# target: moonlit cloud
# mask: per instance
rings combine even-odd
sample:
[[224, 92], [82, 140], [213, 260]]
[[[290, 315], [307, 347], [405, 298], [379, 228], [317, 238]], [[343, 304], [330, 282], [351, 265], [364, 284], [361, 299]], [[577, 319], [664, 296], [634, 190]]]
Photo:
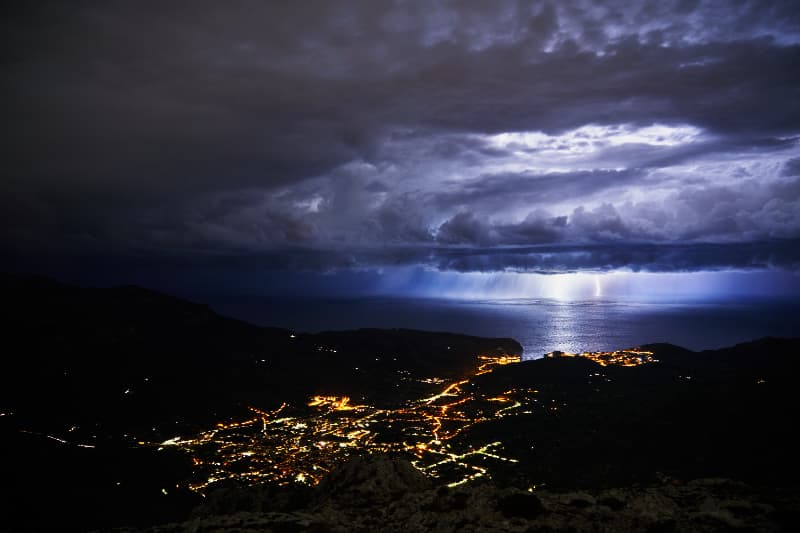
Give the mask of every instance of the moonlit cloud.
[[227, 257], [266, 269], [314, 270], [408, 268], [465, 273], [583, 273], [592, 292], [598, 275], [609, 271], [683, 272], [759, 270], [798, 271], [800, 230], [800, 14], [793, 2], [757, 1], [572, 2], [303, 2], [289, 5], [199, 2], [158, 5], [32, 2], [2, 21], [8, 43], [3, 54], [4, 172], [0, 198], [2, 255], [9, 260], [46, 263], [66, 257], [134, 257], [144, 261], [179, 256], [195, 262]]

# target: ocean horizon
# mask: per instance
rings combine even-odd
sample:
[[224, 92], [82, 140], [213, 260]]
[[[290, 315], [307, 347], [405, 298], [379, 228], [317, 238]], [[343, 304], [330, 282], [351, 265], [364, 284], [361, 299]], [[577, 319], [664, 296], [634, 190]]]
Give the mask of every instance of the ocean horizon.
[[716, 349], [763, 337], [796, 337], [800, 331], [800, 303], [786, 299], [748, 299], [737, 301], [701, 302], [629, 302], [594, 300], [568, 301], [539, 298], [472, 300], [407, 297], [308, 298], [246, 296], [210, 298], [208, 302], [216, 312], [258, 325], [280, 327], [302, 332], [367, 328], [404, 328], [458, 333], [487, 337], [512, 337], [524, 347], [524, 359], [536, 359], [553, 350], [572, 351], [621, 349], [649, 343], [666, 342], [693, 350]]

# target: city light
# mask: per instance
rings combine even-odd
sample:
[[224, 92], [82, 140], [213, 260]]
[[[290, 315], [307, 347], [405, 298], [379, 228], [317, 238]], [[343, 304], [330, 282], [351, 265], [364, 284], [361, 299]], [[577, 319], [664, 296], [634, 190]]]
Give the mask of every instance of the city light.
[[[517, 459], [504, 455], [502, 442], [470, 442], [463, 436], [475, 425], [509, 416], [522, 416], [537, 412], [554, 412], [565, 404], [540, 401], [539, 389], [515, 388], [492, 394], [481, 392], [472, 379], [494, 372], [498, 367], [520, 363], [520, 355], [500, 355], [479, 355], [472, 371], [462, 379], [447, 379], [436, 377], [414, 377], [403, 371], [401, 380], [414, 380], [423, 388], [442, 387], [432, 394], [403, 402], [395, 408], [381, 408], [353, 403], [348, 396], [314, 395], [303, 405], [283, 404], [272, 410], [249, 407], [251, 416], [242, 420], [220, 422], [214, 428], [190, 437], [175, 437], [160, 443], [139, 443], [160, 447], [176, 447], [191, 455], [196, 469], [195, 478], [188, 487], [202, 493], [211, 485], [224, 480], [237, 480], [248, 485], [269, 482], [285, 485], [296, 483], [315, 485], [331, 470], [352, 456], [375, 453], [389, 453], [407, 457], [413, 466], [439, 483], [453, 487], [491, 476], [491, 463], [516, 463]], [[587, 352], [579, 354], [552, 352], [545, 357], [583, 357], [603, 366], [611, 365], [630, 366], [656, 362], [651, 352], [637, 349], [609, 352]]]

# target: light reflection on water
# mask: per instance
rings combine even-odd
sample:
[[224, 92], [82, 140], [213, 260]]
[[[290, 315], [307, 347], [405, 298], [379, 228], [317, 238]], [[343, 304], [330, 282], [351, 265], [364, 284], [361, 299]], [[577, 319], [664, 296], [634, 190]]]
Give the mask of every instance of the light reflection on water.
[[544, 299], [491, 300], [474, 301], [412, 298], [380, 298], [301, 300], [266, 300], [253, 298], [247, 301], [241, 299], [215, 303], [214, 308], [220, 312], [259, 324], [290, 328], [300, 331], [316, 331], [370, 327], [391, 328], [408, 328], [462, 333], [481, 336], [513, 337], [523, 345], [526, 358], [536, 358], [549, 351], [612, 350], [655, 342], [668, 342], [696, 350], [722, 347], [765, 336], [800, 336], [800, 302], [785, 301], [753, 300], [731, 303], [679, 304], [671, 303], [643, 303], [591, 301], [572, 302]]

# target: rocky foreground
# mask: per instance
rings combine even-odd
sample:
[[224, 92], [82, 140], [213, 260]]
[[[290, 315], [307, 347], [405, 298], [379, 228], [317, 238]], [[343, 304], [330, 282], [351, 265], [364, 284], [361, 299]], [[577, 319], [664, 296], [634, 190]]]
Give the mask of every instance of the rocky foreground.
[[609, 489], [575, 491], [527, 490], [497, 487], [490, 483], [450, 489], [433, 487], [431, 481], [405, 461], [378, 456], [353, 459], [331, 474], [319, 487], [305, 491], [276, 493], [266, 488], [221, 488], [209, 495], [190, 520], [141, 530], [121, 529], [117, 531], [146, 531], [154, 533], [227, 531], [248, 532], [280, 531], [339, 532], [366, 531], [496, 531], [501, 532], [552, 531], [736, 531], [790, 531], [800, 518], [800, 498], [796, 491], [761, 488], [724, 478], [698, 479], [686, 482], [665, 478], [658, 484]]

